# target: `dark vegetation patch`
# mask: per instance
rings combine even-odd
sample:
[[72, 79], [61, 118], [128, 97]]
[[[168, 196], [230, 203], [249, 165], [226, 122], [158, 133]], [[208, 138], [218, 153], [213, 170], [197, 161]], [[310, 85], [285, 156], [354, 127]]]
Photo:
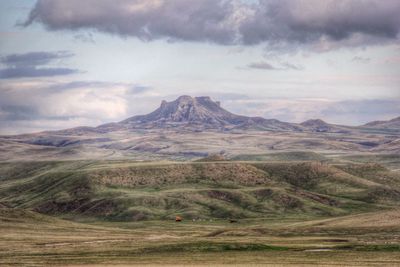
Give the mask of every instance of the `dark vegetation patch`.
[[253, 193], [258, 199], [263, 200], [271, 198], [271, 197], [274, 192], [272, 189], [267, 188], [263, 188], [263, 189], [254, 190]]
[[94, 171], [89, 174], [91, 178], [101, 184], [109, 186], [115, 185], [129, 187], [136, 187], [172, 185], [190, 183], [232, 183], [238, 185], [243, 185], [250, 186], [266, 184], [270, 182], [269, 178], [265, 173], [251, 165], [235, 163], [195, 163], [191, 164], [177, 164], [153, 166], [143, 166], [106, 169], [98, 171]]
[[57, 166], [63, 164], [60, 162], [18, 162], [14, 163], [0, 163], [0, 181], [30, 177], [36, 174], [44, 171], [49, 170]]
[[293, 151], [291, 152], [280, 152], [265, 154], [244, 154], [233, 157], [232, 160], [247, 161], [322, 161], [327, 160], [327, 158], [320, 154], [314, 152], [300, 151]]
[[371, 147], [371, 148], [379, 146], [380, 144], [376, 142], [366, 141], [364, 142], [359, 142], [357, 143], [363, 146], [370, 147]]
[[241, 202], [241, 197], [239, 194], [227, 191], [217, 190], [211, 190], [207, 192], [207, 194], [209, 197], [224, 201], [232, 203], [240, 204], [242, 201]]
[[319, 181], [325, 179], [330, 175], [329, 168], [326, 164], [317, 163], [315, 162], [311, 163], [275, 163], [268, 164], [262, 163], [253, 165], [263, 170], [277, 180], [283, 181], [288, 183], [296, 187], [307, 189], [312, 189], [317, 185]]
[[367, 163], [365, 164], [357, 164], [337, 165], [336, 167], [344, 171], [353, 175], [358, 176], [364, 177], [366, 175], [368, 176], [372, 174], [376, 175], [377, 173], [378, 172], [383, 171], [387, 171], [389, 170], [382, 165], [377, 163]]
[[341, 243], [346, 243], [350, 241], [346, 239], [325, 239], [320, 241], [326, 242]]
[[318, 202], [322, 204], [331, 206], [335, 207], [338, 206], [339, 202], [336, 200], [330, 197], [324, 195], [308, 192], [300, 190], [294, 190], [293, 193], [298, 196], [304, 198], [310, 199], [310, 200]]
[[275, 194], [271, 197], [274, 201], [276, 203], [285, 210], [301, 209], [303, 206], [303, 202], [298, 199], [298, 198], [290, 196], [291, 195], [285, 194]]
[[211, 155], [207, 155], [209, 156], [196, 160], [194, 161], [196, 162], [211, 162], [222, 161], [226, 161], [227, 159], [221, 154], [213, 154]]
[[211, 202], [203, 203], [203, 204], [207, 209], [211, 217], [219, 218], [223, 219], [230, 218], [244, 218], [249, 217], [246, 213], [246, 211], [242, 209], [231, 206], [224, 205], [219, 203], [215, 203], [210, 201]]
[[386, 187], [377, 187], [370, 189], [365, 197], [360, 199], [366, 202], [374, 203], [375, 202], [400, 201], [400, 191]]
[[400, 245], [398, 244], [371, 244], [369, 245], [349, 245], [338, 247], [338, 249], [345, 250], [368, 251], [373, 252], [373, 251], [382, 252], [400, 252]]
[[204, 241], [202, 242], [198, 242], [166, 245], [153, 247], [144, 248], [140, 252], [147, 253], [158, 253], [187, 252], [212, 252], [235, 251], [286, 251], [290, 249], [288, 247], [280, 246], [275, 246], [263, 244], [249, 243], [234, 243], [212, 242], [208, 242]]
[[81, 213], [86, 215], [101, 216], [107, 217], [113, 214], [117, 209], [117, 205], [113, 201], [109, 200], [99, 200], [91, 201], [88, 199], [76, 199], [76, 200], [65, 202], [50, 201], [42, 204], [35, 208], [35, 211], [42, 213], [51, 214], [76, 213]]

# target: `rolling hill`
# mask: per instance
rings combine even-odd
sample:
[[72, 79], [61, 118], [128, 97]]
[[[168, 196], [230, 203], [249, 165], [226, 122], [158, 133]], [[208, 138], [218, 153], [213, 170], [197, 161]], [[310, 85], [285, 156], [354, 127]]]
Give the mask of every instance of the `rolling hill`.
[[0, 170], [0, 203], [9, 207], [31, 209], [42, 213], [72, 218], [93, 218], [122, 221], [170, 219], [179, 214], [187, 219], [234, 218], [252, 218], [288, 216], [316, 217], [321, 216], [334, 216], [398, 206], [400, 199], [400, 178], [398, 173], [392, 172], [382, 166], [369, 164], [333, 165], [316, 162], [288, 162], [284, 163], [211, 161], [187, 163], [138, 163], [127, 161], [106, 162], [102, 161], [90, 161], [78, 162], [61, 162], [2, 163]]

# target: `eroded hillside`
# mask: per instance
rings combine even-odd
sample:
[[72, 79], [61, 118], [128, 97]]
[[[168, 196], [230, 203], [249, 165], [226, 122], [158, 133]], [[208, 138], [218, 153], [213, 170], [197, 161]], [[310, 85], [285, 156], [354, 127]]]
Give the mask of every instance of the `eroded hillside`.
[[318, 162], [258, 162], [248, 161], [188, 162], [184, 163], [166, 162], [97, 161], [2, 163], [0, 170], [0, 202], [9, 207], [30, 209], [43, 213], [72, 218], [99, 218], [107, 220], [129, 221], [161, 219], [172, 219], [178, 214], [186, 219], [198, 219], [255, 218], [287, 216], [308, 217], [333, 216], [394, 207], [400, 203], [400, 177], [397, 172], [393, 172], [378, 164], [329, 164]]

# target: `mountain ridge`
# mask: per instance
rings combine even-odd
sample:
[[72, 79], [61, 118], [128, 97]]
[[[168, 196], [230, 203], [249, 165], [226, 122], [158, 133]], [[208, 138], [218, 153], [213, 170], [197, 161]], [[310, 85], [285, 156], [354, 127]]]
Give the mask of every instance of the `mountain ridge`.
[[389, 120], [381, 120], [369, 122], [361, 126], [364, 127], [381, 128], [385, 128], [400, 129], [400, 116]]
[[208, 96], [204, 96], [192, 97], [188, 95], [183, 95], [172, 101], [162, 100], [160, 106], [154, 111], [144, 115], [136, 115], [121, 121], [108, 123], [93, 127], [87, 126], [80, 126], [66, 129], [51, 131], [46, 131], [35, 133], [28, 133], [8, 136], [20, 136], [40, 134], [52, 134], [81, 135], [93, 133], [105, 133], [123, 130], [130, 130], [169, 129], [181, 129], [187, 131], [215, 130], [224, 132], [237, 130], [242, 131], [251, 130], [285, 132], [341, 133], [346, 133], [366, 129], [375, 129], [394, 130], [396, 131], [400, 129], [400, 117], [395, 118], [387, 121], [374, 121], [358, 126], [352, 126], [340, 125], [328, 123], [320, 119], [310, 119], [300, 123], [294, 123], [286, 122], [275, 119], [268, 119], [261, 117], [254, 117], [235, 114], [223, 108], [219, 101], [214, 101]]

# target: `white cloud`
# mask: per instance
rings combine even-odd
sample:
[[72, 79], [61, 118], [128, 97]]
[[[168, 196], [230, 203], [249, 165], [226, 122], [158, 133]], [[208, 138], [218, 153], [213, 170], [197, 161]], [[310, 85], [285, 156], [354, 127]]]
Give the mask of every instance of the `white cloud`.
[[140, 113], [140, 111], [146, 110], [146, 103], [138, 99], [149, 97], [145, 95], [150, 89], [131, 94], [132, 84], [116, 83], [90, 82], [72, 82], [67, 83], [57, 82], [37, 82], [11, 82], [7, 84], [3, 84], [0, 93], [0, 127], [3, 134], [12, 131], [20, 132], [29, 131], [29, 129], [38, 129], [43, 130], [48, 129], [73, 127], [85, 125], [90, 126], [95, 126], [102, 123], [121, 120], [132, 114]]

